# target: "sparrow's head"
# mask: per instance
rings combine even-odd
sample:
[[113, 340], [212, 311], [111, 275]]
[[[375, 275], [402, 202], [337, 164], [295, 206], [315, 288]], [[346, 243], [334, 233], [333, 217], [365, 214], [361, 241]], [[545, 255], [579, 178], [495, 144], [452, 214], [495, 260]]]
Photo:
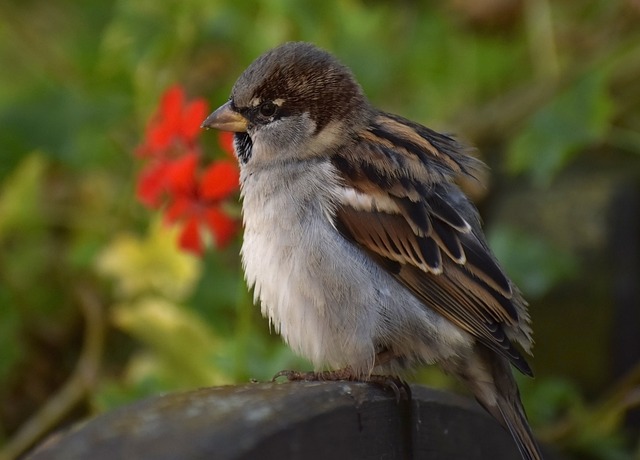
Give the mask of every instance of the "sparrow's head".
[[236, 132], [236, 149], [241, 162], [282, 160], [324, 154], [334, 145], [340, 144], [349, 133], [367, 121], [368, 104], [361, 88], [349, 70], [328, 53], [308, 43], [294, 42], [284, 44], [260, 56], [247, 68], [234, 85], [229, 101], [214, 112], [203, 122], [203, 127]]

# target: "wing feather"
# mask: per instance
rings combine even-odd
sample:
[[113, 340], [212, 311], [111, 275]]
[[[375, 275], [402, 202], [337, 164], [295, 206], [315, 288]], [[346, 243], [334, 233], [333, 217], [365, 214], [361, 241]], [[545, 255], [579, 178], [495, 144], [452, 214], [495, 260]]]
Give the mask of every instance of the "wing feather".
[[451, 181], [460, 174], [469, 174], [472, 163], [452, 139], [395, 116], [380, 113], [369, 130], [363, 132], [354, 144], [333, 156], [332, 163], [342, 178], [343, 192], [336, 203], [335, 224], [345, 237], [360, 247], [426, 305], [478, 339], [482, 343], [509, 359], [522, 373], [531, 374], [531, 370], [519, 351], [512, 343], [513, 338], [528, 350], [531, 340], [524, 300], [513, 294], [512, 285], [484, 242], [476, 209]]

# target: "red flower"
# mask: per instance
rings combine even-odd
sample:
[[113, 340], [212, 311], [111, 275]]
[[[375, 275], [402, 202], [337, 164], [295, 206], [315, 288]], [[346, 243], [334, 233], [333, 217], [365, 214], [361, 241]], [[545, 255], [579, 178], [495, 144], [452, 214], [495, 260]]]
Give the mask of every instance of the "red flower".
[[223, 150], [231, 156], [234, 157], [234, 147], [233, 145], [234, 135], [232, 132], [224, 131], [219, 131], [219, 135], [218, 140], [220, 145]]
[[[169, 223], [183, 222], [179, 243], [182, 248], [201, 254], [204, 248], [203, 238], [205, 230], [212, 234], [218, 247], [222, 247], [231, 240], [238, 226], [236, 221], [224, 213], [221, 206], [223, 201], [239, 188], [239, 173], [235, 164], [227, 161], [217, 161], [206, 167], [199, 164], [202, 158], [197, 140], [200, 133], [200, 125], [207, 113], [207, 103], [202, 99], [186, 102], [183, 89], [175, 85], [164, 94], [159, 109], [153, 116], [146, 130], [145, 142], [136, 150], [137, 156], [151, 161], [140, 173], [136, 191], [138, 199], [147, 207], [157, 208], [166, 203], [165, 217]], [[219, 136], [220, 147], [228, 154], [233, 155], [233, 136]]]
[[183, 89], [176, 85], [168, 89], [163, 95], [159, 109], [152, 117], [147, 127], [144, 144], [137, 149], [137, 154], [141, 157], [164, 157], [171, 156], [172, 150], [176, 149], [179, 151], [185, 149], [190, 150], [197, 148], [196, 141], [201, 131], [200, 126], [208, 112], [208, 105], [204, 99], [197, 99], [187, 103]]
[[[164, 199], [169, 192], [169, 183], [175, 180], [174, 176], [179, 175], [181, 166], [181, 157], [174, 159], [157, 159], [153, 161], [145, 168], [140, 173], [137, 185], [136, 193], [138, 200], [146, 206], [153, 209], [159, 208], [162, 204]], [[198, 155], [194, 151], [183, 155]]]
[[185, 249], [200, 254], [204, 249], [203, 236], [204, 232], [208, 231], [214, 236], [216, 244], [220, 247], [229, 243], [238, 227], [237, 222], [225, 214], [221, 208], [221, 203], [238, 189], [238, 170], [234, 163], [226, 161], [215, 162], [199, 174], [197, 168], [197, 157], [194, 153], [183, 157], [171, 177], [169, 187], [172, 193], [172, 200], [166, 211], [166, 217], [169, 222], [183, 221], [184, 226], [179, 239], [180, 246]]

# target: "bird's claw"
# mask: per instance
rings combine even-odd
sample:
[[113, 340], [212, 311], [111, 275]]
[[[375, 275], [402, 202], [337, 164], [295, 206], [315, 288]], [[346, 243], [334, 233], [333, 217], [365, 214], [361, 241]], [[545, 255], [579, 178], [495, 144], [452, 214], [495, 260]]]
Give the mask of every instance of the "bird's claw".
[[282, 377], [286, 377], [287, 380], [291, 382], [294, 381], [315, 381], [319, 380], [317, 377], [317, 373], [313, 372], [302, 372], [290, 370], [281, 370], [274, 375], [271, 382], [275, 382], [278, 378]]
[[307, 372], [303, 372], [288, 370], [283, 370], [276, 373], [272, 379], [272, 382], [277, 380], [280, 377], [286, 377], [288, 381], [356, 381], [358, 380], [350, 368], [340, 369], [341, 370], [316, 372], [311, 371]]
[[317, 372], [310, 371], [304, 372], [289, 370], [284, 370], [280, 371], [273, 376], [272, 382], [276, 382], [279, 377], [285, 377], [289, 382], [302, 381], [310, 382], [313, 381], [346, 381], [370, 383], [380, 386], [384, 389], [390, 389], [394, 394], [398, 403], [404, 398], [411, 400], [411, 389], [410, 385], [400, 378], [386, 375], [372, 375], [364, 377], [356, 375], [350, 367], [338, 370]]
[[397, 402], [399, 403], [402, 399], [411, 400], [412, 394], [410, 385], [406, 382], [398, 377], [383, 375], [372, 375], [365, 381], [367, 381], [380, 386], [385, 390], [390, 389], [394, 394]]

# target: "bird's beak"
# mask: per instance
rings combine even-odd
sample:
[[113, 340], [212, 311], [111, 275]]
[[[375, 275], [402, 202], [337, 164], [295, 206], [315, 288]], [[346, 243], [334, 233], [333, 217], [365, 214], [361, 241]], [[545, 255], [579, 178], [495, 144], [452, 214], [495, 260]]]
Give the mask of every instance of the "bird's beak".
[[224, 131], [237, 132], [246, 132], [247, 130], [248, 120], [243, 116], [231, 107], [231, 102], [229, 101], [210, 114], [204, 121], [200, 127], [210, 129], [211, 128]]

